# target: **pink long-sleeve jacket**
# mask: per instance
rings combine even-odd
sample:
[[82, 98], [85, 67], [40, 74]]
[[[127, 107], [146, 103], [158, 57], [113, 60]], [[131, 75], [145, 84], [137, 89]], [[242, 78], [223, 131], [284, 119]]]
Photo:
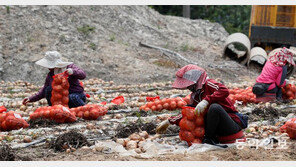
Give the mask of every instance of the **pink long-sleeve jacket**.
[[283, 71], [283, 67], [279, 66], [277, 66], [273, 65], [270, 61], [267, 61], [263, 68], [263, 69], [260, 75], [257, 77], [256, 82], [259, 83], [264, 83], [271, 84], [268, 89], [269, 90], [273, 89], [277, 86], [280, 87], [284, 87], [282, 86], [286, 85], [286, 81], [283, 82], [283, 84], [280, 84], [281, 80], [281, 78]]

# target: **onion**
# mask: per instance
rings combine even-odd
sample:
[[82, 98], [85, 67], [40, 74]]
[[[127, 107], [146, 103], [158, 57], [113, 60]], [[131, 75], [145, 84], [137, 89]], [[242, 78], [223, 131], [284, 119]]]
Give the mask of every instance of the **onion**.
[[121, 114], [117, 114], [113, 117], [116, 119], [120, 119], [123, 118], [123, 115]]
[[269, 134], [273, 134], [273, 131], [269, 130], [268, 129], [267, 134], [271, 135]]
[[139, 133], [140, 137], [142, 137], [146, 139], [150, 136], [149, 135], [146, 131], [143, 131]]
[[20, 108], [21, 111], [24, 111], [28, 108], [24, 105], [22, 105]]
[[130, 140], [134, 140], [137, 141], [141, 140], [141, 136], [138, 134], [134, 133], [130, 135], [129, 138]]
[[267, 107], [267, 108], [271, 106], [269, 102], [267, 102], [266, 104], [265, 102], [265, 107]]
[[270, 127], [268, 126], [262, 126], [263, 131], [266, 131], [270, 129]]
[[137, 142], [132, 140], [128, 142], [127, 141], [126, 148], [129, 149], [136, 149], [137, 147]]
[[274, 126], [271, 126], [270, 129], [271, 130], [275, 132], [279, 131], [278, 130], [278, 127]]
[[254, 135], [250, 133], [246, 135], [246, 138], [254, 138]]
[[91, 123], [90, 123], [86, 125], [86, 129], [90, 129], [89, 130], [91, 129], [95, 129], [95, 125]]
[[250, 128], [249, 129], [251, 133], [253, 132], [256, 132], [256, 129], [252, 127]]
[[126, 145], [126, 143], [124, 139], [117, 139], [116, 142], [117, 143], [121, 144], [124, 148]]
[[128, 145], [127, 144], [130, 140], [131, 139], [127, 138], [125, 139], [124, 140], [124, 146]]
[[142, 153], [141, 149], [139, 148], [137, 148], [136, 147], [135, 152], [139, 154]]
[[145, 143], [145, 141], [140, 141], [138, 144], [139, 149], [140, 148], [144, 148], [143, 147]]
[[268, 137], [268, 133], [264, 132], [261, 136], [264, 138], [267, 138]]
[[89, 151], [90, 149], [91, 148], [87, 146], [83, 146], [82, 148], [81, 146], [81, 150], [85, 151]]
[[255, 136], [260, 134], [257, 132], [252, 132], [252, 134]]

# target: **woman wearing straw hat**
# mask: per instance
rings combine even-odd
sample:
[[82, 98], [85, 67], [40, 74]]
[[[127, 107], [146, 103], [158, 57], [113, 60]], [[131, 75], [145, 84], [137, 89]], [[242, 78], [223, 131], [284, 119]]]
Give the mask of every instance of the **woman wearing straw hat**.
[[[190, 102], [189, 106], [195, 107], [195, 114], [205, 113], [205, 137], [203, 143], [211, 144], [215, 145], [219, 143], [232, 143], [239, 139], [245, 140], [244, 134], [242, 129], [247, 127], [247, 121], [245, 117], [238, 113], [230, 99], [228, 98], [229, 92], [227, 88], [223, 84], [219, 83], [212, 79], [208, 78], [205, 70], [195, 65], [190, 64], [179, 69], [176, 74], [176, 79], [172, 86], [173, 88], [182, 89], [188, 89], [192, 92], [190, 96]], [[161, 133], [165, 132], [169, 125], [172, 124], [179, 125], [179, 123], [182, 118], [182, 114], [174, 117], [171, 117], [167, 120], [161, 123], [156, 129], [157, 133]]]
[[279, 48], [272, 51], [271, 50], [270, 56], [267, 61], [262, 70], [261, 74], [257, 77], [255, 85], [253, 87], [253, 92], [256, 96], [256, 101], [261, 102], [273, 101], [274, 100], [282, 101], [282, 92], [281, 88], [286, 85], [286, 81], [288, 65], [292, 65], [295, 66], [295, 63], [292, 57], [296, 55], [296, 51], [282, 47], [284, 48]]
[[56, 51], [49, 51], [45, 53], [45, 57], [40, 60], [36, 62], [36, 64], [49, 69], [49, 72], [46, 78], [44, 86], [39, 90], [39, 92], [34, 95], [23, 100], [23, 104], [25, 105], [30, 102], [33, 102], [38, 101], [43, 98], [46, 98], [49, 105], [51, 106], [51, 93], [52, 89], [51, 84], [53, 80], [53, 76], [64, 71], [69, 75], [68, 80], [70, 86], [69, 89], [69, 107], [71, 108], [85, 105], [86, 97], [84, 92], [84, 88], [81, 85], [79, 80], [82, 80], [86, 78], [86, 75], [84, 71], [71, 62], [67, 62], [63, 61], [60, 53]]

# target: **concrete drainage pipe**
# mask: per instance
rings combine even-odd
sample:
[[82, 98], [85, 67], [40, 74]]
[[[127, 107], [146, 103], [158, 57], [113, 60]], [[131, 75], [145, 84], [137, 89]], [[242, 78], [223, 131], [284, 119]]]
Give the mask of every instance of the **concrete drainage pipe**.
[[260, 47], [255, 47], [251, 49], [250, 55], [250, 59], [248, 61], [247, 65], [249, 69], [251, 69], [255, 70], [259, 73], [260, 73], [267, 59], [267, 54], [265, 50]]
[[251, 46], [249, 38], [244, 34], [240, 33], [235, 33], [228, 36], [228, 38], [226, 40], [223, 51], [223, 56], [224, 58], [228, 57], [233, 60], [237, 61], [242, 64], [245, 65], [248, 61], [250, 57], [250, 50]]

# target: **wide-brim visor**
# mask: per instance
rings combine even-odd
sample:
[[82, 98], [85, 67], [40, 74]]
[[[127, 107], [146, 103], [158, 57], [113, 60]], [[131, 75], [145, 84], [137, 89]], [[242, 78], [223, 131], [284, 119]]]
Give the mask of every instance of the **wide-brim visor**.
[[60, 60], [61, 61], [48, 61], [48, 60], [44, 58], [39, 60], [35, 63], [38, 65], [43, 66], [41, 67], [52, 68], [63, 68], [71, 64], [73, 64], [73, 62], [64, 62]]
[[189, 86], [195, 84], [195, 82], [188, 80], [184, 78], [177, 77], [172, 85], [173, 88], [181, 89], [185, 89]]

